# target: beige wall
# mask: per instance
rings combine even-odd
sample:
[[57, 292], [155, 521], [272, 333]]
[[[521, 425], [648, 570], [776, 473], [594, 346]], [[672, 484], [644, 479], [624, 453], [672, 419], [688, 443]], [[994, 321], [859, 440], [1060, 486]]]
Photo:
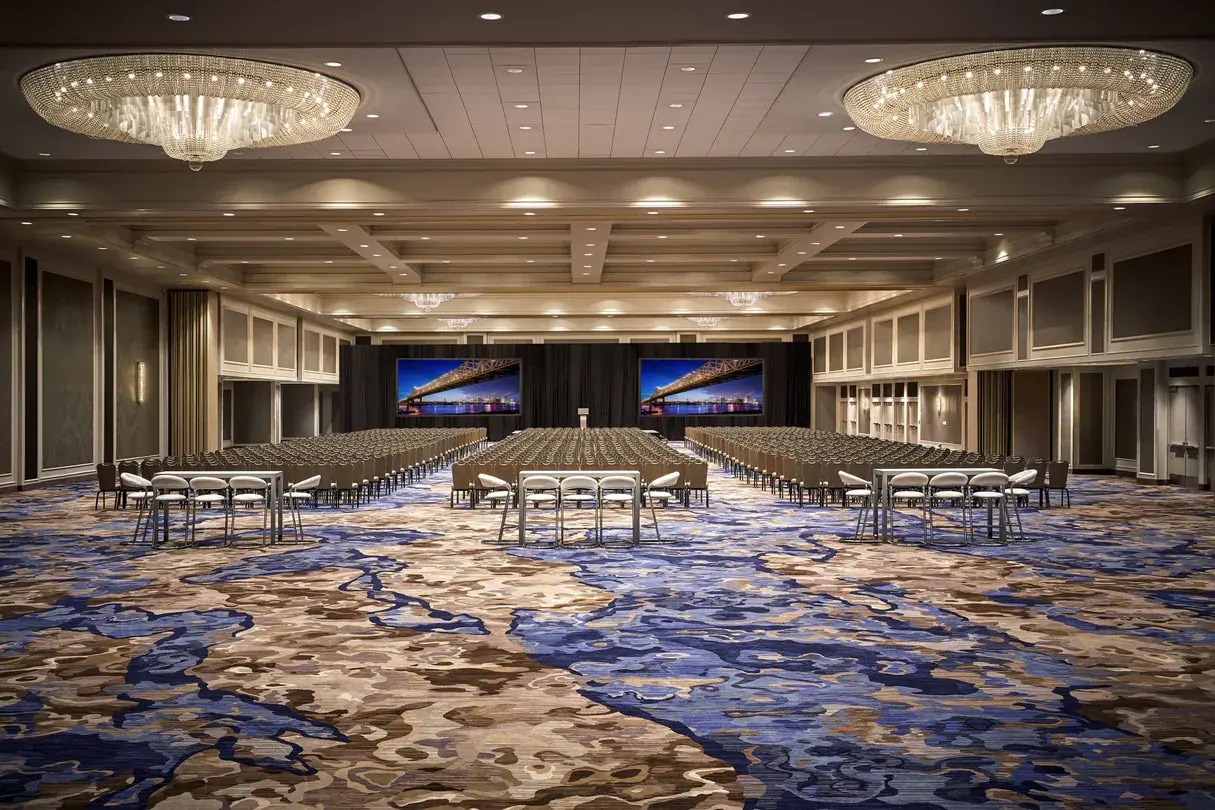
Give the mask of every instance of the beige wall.
[[1051, 397], [1051, 372], [1044, 370], [1014, 371], [1012, 385], [1012, 448], [1013, 454], [1029, 458], [1052, 458], [1051, 447], [1052, 420]]

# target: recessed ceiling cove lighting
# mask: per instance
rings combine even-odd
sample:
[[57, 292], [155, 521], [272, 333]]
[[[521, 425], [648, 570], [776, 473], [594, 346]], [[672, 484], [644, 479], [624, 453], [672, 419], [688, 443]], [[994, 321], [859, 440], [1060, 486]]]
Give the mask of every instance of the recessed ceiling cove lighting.
[[815, 213], [815, 209], [804, 209], [803, 212], [808, 214]]
[[741, 20], [748, 19], [751, 15], [750, 13], [742, 12], [734, 12], [726, 15], [727, 19], [732, 20]]
[[480, 19], [488, 21], [496, 21], [502, 19], [502, 15], [500, 13], [488, 12], [479, 15]]
[[175, 14], [177, 13], [167, 15], [167, 20], [175, 22], [187, 22], [191, 20], [191, 16], [180, 14]]
[[327, 67], [335, 68], [343, 66], [341, 62], [333, 61], [329, 61], [324, 63]]
[[1048, 8], [1042, 10], [1041, 14], [1045, 16], [1054, 16], [1062, 14], [1065, 10], [1061, 8]]

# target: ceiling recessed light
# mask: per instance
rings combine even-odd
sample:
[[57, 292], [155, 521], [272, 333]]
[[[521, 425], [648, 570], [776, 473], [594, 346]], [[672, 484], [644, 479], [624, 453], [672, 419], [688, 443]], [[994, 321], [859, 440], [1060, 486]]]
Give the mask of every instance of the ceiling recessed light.
[[331, 156], [340, 156], [342, 153], [339, 151], [333, 151], [328, 154]]
[[796, 152], [796, 150], [794, 149], [786, 149], [785, 148], [784, 153], [788, 154], [792, 154]]
[[676, 128], [672, 125], [663, 125], [661, 129], [668, 131], [673, 130]]
[[524, 212], [524, 216], [535, 216], [535, 212]]
[[592, 267], [592, 265], [584, 265], [584, 268], [587, 269], [591, 269]]
[[507, 68], [507, 73], [512, 74], [520, 74], [524, 73], [523, 68], [516, 67], [511, 68]]
[[666, 154], [666, 150], [655, 150], [654, 154], [659, 155], [664, 155]]
[[596, 231], [597, 229], [597, 227], [587, 227], [586, 230], [589, 231]]
[[959, 207], [958, 212], [969, 212], [970, 209], [968, 208], [960, 208]]
[[480, 19], [488, 21], [496, 21], [502, 19], [502, 15], [500, 13], [490, 12], [479, 14]]
[[333, 264], [334, 262], [334, 260], [325, 260], [324, 263], [327, 264]]
[[20, 225], [29, 226], [33, 224], [32, 221], [21, 221]]
[[340, 132], [344, 133], [348, 133], [353, 131], [353, 129], [349, 127], [345, 127], [340, 130]]
[[761, 239], [765, 238], [765, 235], [761, 234], [757, 234], [756, 237], [756, 238]]
[[[284, 237], [285, 241], [294, 241], [294, 237]], [[192, 239], [189, 241], [193, 241]]]
[[660, 235], [656, 237], [659, 239], [665, 239], [669, 238], [665, 235]]
[[808, 214], [815, 213], [815, 209], [804, 209], [803, 212]]
[[730, 259], [731, 263], [736, 263], [740, 260], [736, 259]]
[[[179, 273], [179, 276], [182, 277], [187, 277], [187, 274], [185, 273]], [[133, 256], [132, 258], [134, 258]]]
[[341, 67], [343, 63], [336, 61], [330, 61], [323, 63], [328, 67], [334, 68]]
[[752, 14], [745, 12], [734, 12], [726, 15], [727, 19], [732, 20], [743, 20], [749, 18]]
[[830, 111], [824, 111], [819, 113], [818, 114], [819, 117], [831, 117], [834, 113]]
[[685, 66], [681, 68], [681, 71], [686, 72], [693, 72], [697, 69], [693, 66]]
[[593, 243], [586, 243], [586, 247], [593, 247], [596, 245]]
[[893, 235], [897, 238], [901, 238], [904, 237], [904, 234], [900, 233], [897, 233]]
[[843, 131], [855, 131], [857, 127], [850, 125], [848, 126], [843, 127]]
[[822, 243], [815, 241], [817, 242], [811, 242], [811, 245], [814, 246], [820, 246], [821, 244]]
[[917, 147], [915, 151], [919, 152], [923, 152], [928, 151], [928, 147]]
[[670, 103], [668, 106], [671, 108], [677, 108], [675, 109], [682, 108], [684, 105], [681, 103]]
[[175, 13], [167, 15], [167, 20], [175, 22], [187, 22], [191, 20], [190, 16], [182, 14]]
[[522, 130], [527, 131], [532, 129], [532, 127], [531, 126], [523, 125], [525, 126], [520, 126], [519, 129]]
[[530, 151], [525, 151], [524, 155], [535, 155], [536, 153], [535, 151], [529, 150]]
[[652, 259], [646, 259], [646, 262], [648, 263], [652, 263], [656, 260]]
[[451, 263], [451, 261], [443, 258], [442, 263], [447, 264]]
[[61, 235], [61, 238], [67, 239], [71, 239], [72, 237], [71, 235], [63, 234], [65, 235]]
[[591, 257], [595, 254], [591, 253], [584, 253], [584, 257]]
[[340, 232], [347, 232], [348, 229], [344, 228], [338, 228], [337, 231]]
[[[159, 265], [155, 268], [158, 269], [165, 269], [165, 266], [161, 265]], [[227, 289], [225, 288], [224, 288], [222, 289]]]
[[1113, 210], [1117, 211], [1121, 211], [1126, 210], [1126, 206], [1115, 206]]
[[864, 60], [866, 64], [874, 64], [879, 63], [883, 61], [883, 59], [878, 57], [872, 57]]
[[535, 260], [533, 259], [528, 259], [527, 258], [526, 263], [534, 263]]
[[1152, 145], [1150, 145], [1146, 148], [1151, 149], [1156, 149], [1160, 148], [1160, 145], [1156, 144]]
[[846, 227], [842, 225], [837, 225], [836, 224], [835, 229], [843, 229]]
[[806, 255], [806, 251], [798, 251], [797, 255]]
[[39, 152], [39, 156], [44, 157], [50, 157], [50, 153], [43, 152]]
[[1209, 119], [1204, 119], [1204, 123], [1208, 124], [1212, 124], [1215, 123], [1215, 118], [1211, 118]]
[[[784, 263], [779, 263], [778, 266], [781, 267], [785, 267], [788, 266]], [[771, 272], [770, 270], [769, 272]]]
[[1001, 237], [1004, 236], [1004, 233], [1000, 232], [995, 232], [997, 233], [992, 234], [997, 237]]
[[522, 240], [526, 240], [530, 237], [526, 236], [519, 236], [518, 239]]
[[1059, 8], [1048, 8], [1042, 10], [1041, 14], [1045, 16], [1055, 16], [1063, 13], [1065, 9]]
[[530, 105], [524, 104], [518, 104], [514, 105], [516, 109], [528, 109]]
[[373, 215], [374, 216], [380, 217], [385, 216], [385, 212], [374, 212]]
[[365, 248], [363, 249], [369, 248], [369, 245], [367, 244], [360, 244], [360, 248]]
[[850, 262], [851, 261], [855, 261], [857, 260], [856, 257], [849, 257]]
[[943, 260], [944, 257], [938, 256], [933, 258], [937, 261]]
[[660, 212], [656, 211], [647, 211], [647, 214], [650, 215], [656, 215]]
[[75, 212], [68, 212], [67, 216], [75, 217], [79, 216], [79, 213]]
[[[196, 238], [192, 237], [188, 237], [187, 236], [186, 241], [192, 241], [190, 242], [196, 241]], [[290, 239], [290, 237], [287, 238]]]
[[234, 213], [230, 212], [223, 212], [222, 216], [229, 217], [234, 217], [235, 215]]
[[380, 117], [379, 114], [370, 113], [365, 115], [369, 119], [377, 119]]

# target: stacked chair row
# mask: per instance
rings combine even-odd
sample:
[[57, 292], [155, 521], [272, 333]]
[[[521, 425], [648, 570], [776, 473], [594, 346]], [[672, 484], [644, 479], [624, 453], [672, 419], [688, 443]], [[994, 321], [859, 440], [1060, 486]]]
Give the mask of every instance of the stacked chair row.
[[647, 484], [673, 472], [679, 472], [679, 484], [673, 491], [685, 506], [690, 506], [694, 500], [708, 506], [707, 463], [674, 450], [663, 440], [636, 428], [552, 428], [521, 431], [453, 465], [451, 506], [466, 500], [470, 507], [476, 507], [488, 490], [477, 477], [484, 474], [503, 481], [518, 481], [521, 472], [531, 470], [635, 470], [640, 471], [643, 483]]
[[319, 474], [322, 483], [314, 490], [310, 503], [358, 505], [420, 479], [484, 447], [487, 435], [484, 428], [379, 429], [288, 440], [280, 443], [234, 447], [220, 451], [179, 457], [156, 458], [98, 465], [98, 499], [113, 494], [115, 506], [126, 506], [131, 489], [123, 485], [121, 476], [128, 473], [148, 480], [165, 471], [282, 471], [288, 486]]
[[883, 467], [920, 468], [940, 467], [961, 468], [996, 468], [1009, 475], [1032, 469], [1036, 473], [1025, 487], [1048, 505], [1050, 492], [1058, 492], [1063, 500], [1070, 506], [1069, 463], [1000, 455], [988, 455], [796, 427], [732, 427], [712, 428], [694, 427], [687, 429], [685, 443], [687, 447], [706, 459], [721, 465], [727, 473], [800, 504], [842, 502], [847, 488], [839, 480], [840, 471], [871, 482], [874, 469]]

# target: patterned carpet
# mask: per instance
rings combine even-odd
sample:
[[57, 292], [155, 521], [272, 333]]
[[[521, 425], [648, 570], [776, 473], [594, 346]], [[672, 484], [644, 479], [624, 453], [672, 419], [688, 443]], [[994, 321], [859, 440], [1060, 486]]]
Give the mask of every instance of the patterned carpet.
[[74, 485], [0, 497], [0, 800], [30, 806], [233, 808], [652, 808], [656, 810], [826, 808], [1215, 808], [1214, 502], [1210, 494], [1141, 487], [1115, 478], [1078, 478], [1073, 507], [1026, 515], [1031, 542], [1003, 547], [852, 545], [839, 542], [854, 513], [796, 507], [713, 473], [713, 508], [659, 512], [666, 544], [624, 549], [493, 548], [478, 542], [497, 532], [496, 513], [447, 508], [449, 478], [443, 473], [361, 509], [304, 513], [314, 544], [269, 549], [217, 546], [151, 551], [118, 544], [132, 528], [133, 512], [94, 512], [91, 486]]

